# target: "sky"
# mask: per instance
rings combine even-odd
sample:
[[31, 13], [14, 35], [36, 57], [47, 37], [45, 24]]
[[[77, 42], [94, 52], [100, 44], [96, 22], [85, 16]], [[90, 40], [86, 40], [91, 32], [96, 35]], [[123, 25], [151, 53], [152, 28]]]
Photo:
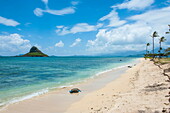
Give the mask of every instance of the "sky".
[[[111, 54], [122, 53], [128, 51], [143, 51], [146, 47], [146, 43], [152, 44], [152, 40], [151, 36], [154, 31], [157, 31], [160, 37], [155, 37], [155, 48], [159, 47], [159, 38], [163, 36], [166, 38], [166, 42], [162, 43], [163, 48], [170, 47], [170, 34], [165, 34], [169, 29], [168, 24], [170, 24], [170, 0], [0, 0], [0, 55], [4, 55], [7, 56], [23, 54], [28, 52], [32, 46], [36, 46], [45, 53], [49, 55], [63, 56], [82, 55], [98, 55]], [[149, 50], [153, 49], [150, 45]]]

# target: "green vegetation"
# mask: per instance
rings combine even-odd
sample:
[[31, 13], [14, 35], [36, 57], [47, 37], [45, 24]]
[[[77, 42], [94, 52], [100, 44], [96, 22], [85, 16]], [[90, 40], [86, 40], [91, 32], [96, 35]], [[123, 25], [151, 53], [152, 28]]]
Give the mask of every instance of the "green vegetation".
[[156, 58], [155, 60], [154, 58], [154, 63], [159, 64], [165, 64], [170, 63], [170, 58], [162, 58], [160, 59]]
[[158, 52], [159, 52], [160, 55], [162, 49], [161, 44], [161, 43], [166, 41], [165, 37], [161, 37], [159, 40], [160, 47]]
[[159, 53], [161, 54], [145, 54], [145, 58], [155, 58], [159, 57], [159, 58], [163, 57], [167, 57], [169, 56], [163, 53]]
[[153, 44], [152, 42], [153, 46], [153, 55], [154, 53], [154, 39], [155, 37], [159, 37], [158, 33], [156, 31], [152, 34], [151, 38], [152, 36]]
[[47, 57], [49, 56], [43, 53], [37, 52], [31, 52], [33, 53], [28, 53], [24, 55], [21, 56], [25, 57], [23, 56], [28, 57]]
[[165, 48], [165, 55], [168, 55], [166, 56], [170, 55], [170, 48], [169, 46], [166, 50]]
[[29, 53], [27, 53], [23, 55], [19, 56], [22, 57], [47, 57], [49, 56], [45, 54], [40, 51], [37, 47], [34, 46], [30, 49]]
[[148, 47], [149, 45], [150, 47], [150, 43], [147, 43], [146, 46], [146, 54], [149, 54]]
[[[159, 37], [158, 33], [157, 33], [155, 30], [151, 36], [153, 41], [152, 45], [153, 45], [152, 53], [151, 54], [148, 50], [148, 46], [150, 46], [150, 43], [147, 43], [146, 46], [146, 55], [145, 53], [144, 58], [151, 58], [155, 59], [156, 58], [160, 58], [165, 57], [163, 58], [167, 57], [167, 59], [170, 54], [170, 47], [164, 50], [166, 51], [162, 52], [162, 43], [166, 41], [166, 39], [163, 35], [159, 40], [159, 46], [160, 46], [157, 54], [156, 52], [155, 54], [154, 49], [154, 42], [155, 44], [154, 39], [155, 37]], [[170, 25], [168, 25], [169, 27], [169, 32], [165, 32], [165, 34], [169, 34], [170, 32]]]
[[165, 33], [168, 34], [170, 33], [170, 25], [168, 25], [169, 27], [169, 31]]

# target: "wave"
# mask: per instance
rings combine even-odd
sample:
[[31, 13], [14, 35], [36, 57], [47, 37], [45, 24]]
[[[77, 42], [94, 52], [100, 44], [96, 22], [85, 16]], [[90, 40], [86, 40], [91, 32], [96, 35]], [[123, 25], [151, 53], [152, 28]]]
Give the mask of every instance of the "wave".
[[96, 74], [94, 75], [97, 76], [98, 76], [111, 71], [123, 68], [128, 66], [131, 65], [135, 64], [135, 62], [133, 63], [129, 63], [125, 65], [121, 66], [115, 67], [114, 68], [103, 71]]
[[85, 82], [89, 80], [87, 79], [93, 79], [97, 76], [99, 76], [105, 73], [115, 70], [120, 69], [126, 67], [130, 65], [132, 65], [138, 62], [137, 59], [136, 61], [132, 61], [131, 63], [128, 62], [120, 65], [120, 66], [112, 68], [112, 69], [105, 70], [94, 75], [85, 79], [82, 79], [77, 81], [73, 81], [67, 84], [60, 86], [54, 87], [43, 89], [39, 91], [35, 92], [25, 96], [19, 97], [14, 98], [8, 101], [1, 103], [0, 102], [0, 107], [2, 108], [8, 106], [8, 105], [23, 101], [28, 99], [32, 99], [31, 98], [39, 96], [44, 94], [50, 91], [51, 90], [56, 89], [60, 89], [74, 86], [75, 84]]
[[51, 90], [56, 89], [60, 89], [68, 87], [72, 87], [74, 85], [64, 85], [62, 86], [54, 87], [43, 89], [39, 91], [35, 92], [25, 96], [19, 97], [14, 98], [8, 101], [1, 103], [0, 104], [1, 109], [2, 108], [7, 106], [11, 104], [12, 104], [26, 100], [31, 99], [31, 98], [39, 96], [49, 92]]
[[7, 105], [19, 102], [25, 100], [30, 99], [34, 97], [39, 96], [48, 92], [49, 91], [48, 87], [47, 89], [44, 89], [37, 92], [33, 93], [32, 94], [21, 97], [14, 98], [11, 100], [6, 102], [0, 103], [0, 107], [6, 106]]

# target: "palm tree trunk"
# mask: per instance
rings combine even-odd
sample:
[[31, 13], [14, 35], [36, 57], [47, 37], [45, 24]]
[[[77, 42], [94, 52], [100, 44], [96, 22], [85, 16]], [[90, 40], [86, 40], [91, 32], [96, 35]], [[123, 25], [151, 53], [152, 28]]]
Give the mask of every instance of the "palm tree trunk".
[[159, 56], [160, 55], [159, 57], [161, 58], [161, 41], [160, 44]]
[[160, 44], [160, 54], [162, 49], [161, 48], [161, 41]]
[[152, 37], [153, 39], [153, 55], [154, 53], [154, 37]]

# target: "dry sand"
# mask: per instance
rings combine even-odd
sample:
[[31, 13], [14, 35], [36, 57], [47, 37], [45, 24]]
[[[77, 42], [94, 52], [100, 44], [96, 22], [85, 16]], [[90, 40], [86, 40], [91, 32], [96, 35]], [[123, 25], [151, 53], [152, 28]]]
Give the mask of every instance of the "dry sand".
[[[163, 75], [163, 70], [169, 67], [170, 69], [170, 64], [166, 64], [160, 67], [164, 68], [161, 69], [152, 62], [148, 60], [141, 59], [141, 63], [128, 69], [126, 65], [126, 67], [114, 70], [104, 73], [100, 76], [92, 80], [73, 86], [78, 87], [84, 91], [79, 94], [74, 94], [72, 95], [67, 92], [71, 87], [64, 88], [60, 90], [54, 91], [44, 95], [27, 100], [17, 103], [10, 105], [4, 109], [0, 111], [0, 113], [153, 113], [161, 113], [163, 108], [168, 108], [169, 105], [167, 96], [170, 85], [169, 82], [164, 82], [169, 79]], [[170, 75], [170, 72], [165, 73]]]
[[[26, 100], [12, 104], [0, 110], [0, 113], [63, 113], [67, 110], [70, 105], [80, 100], [83, 96], [87, 95], [87, 94], [100, 89], [106, 85], [106, 84], [111, 82], [115, 80], [116, 78], [120, 77], [121, 74], [125, 73], [128, 68], [127, 66], [123, 66], [123, 67], [116, 68], [107, 72], [101, 73], [98, 77], [97, 75], [94, 79], [90, 79], [86, 81], [76, 84], [72, 87], [68, 87], [67, 87], [53, 91], [50, 91], [49, 93], [39, 96]], [[80, 88], [82, 91], [82, 93], [78, 94], [74, 94], [72, 95], [67, 91], [74, 87], [76, 87]], [[131, 64], [128, 65], [135, 65], [133, 64], [139, 62], [140, 61], [136, 61]]]
[[[169, 79], [165, 76], [163, 74], [163, 69], [170, 68], [170, 64], [167, 64], [160, 67], [164, 68], [162, 69], [155, 65], [151, 61], [142, 59], [142, 62], [136, 66], [130, 69], [124, 74], [120, 77], [114, 81], [108, 84], [103, 88], [97, 91], [90, 93], [85, 96], [79, 101], [71, 105], [69, 109], [68, 109], [66, 113], [162, 113], [163, 108], [166, 108], [164, 109], [170, 108], [170, 103], [169, 105], [168, 98], [170, 97], [166, 97], [164, 96], [168, 96], [168, 91], [170, 86], [169, 82], [164, 82]], [[170, 76], [170, 72], [165, 73]], [[167, 109], [167, 112], [165, 113], [169, 113]]]

